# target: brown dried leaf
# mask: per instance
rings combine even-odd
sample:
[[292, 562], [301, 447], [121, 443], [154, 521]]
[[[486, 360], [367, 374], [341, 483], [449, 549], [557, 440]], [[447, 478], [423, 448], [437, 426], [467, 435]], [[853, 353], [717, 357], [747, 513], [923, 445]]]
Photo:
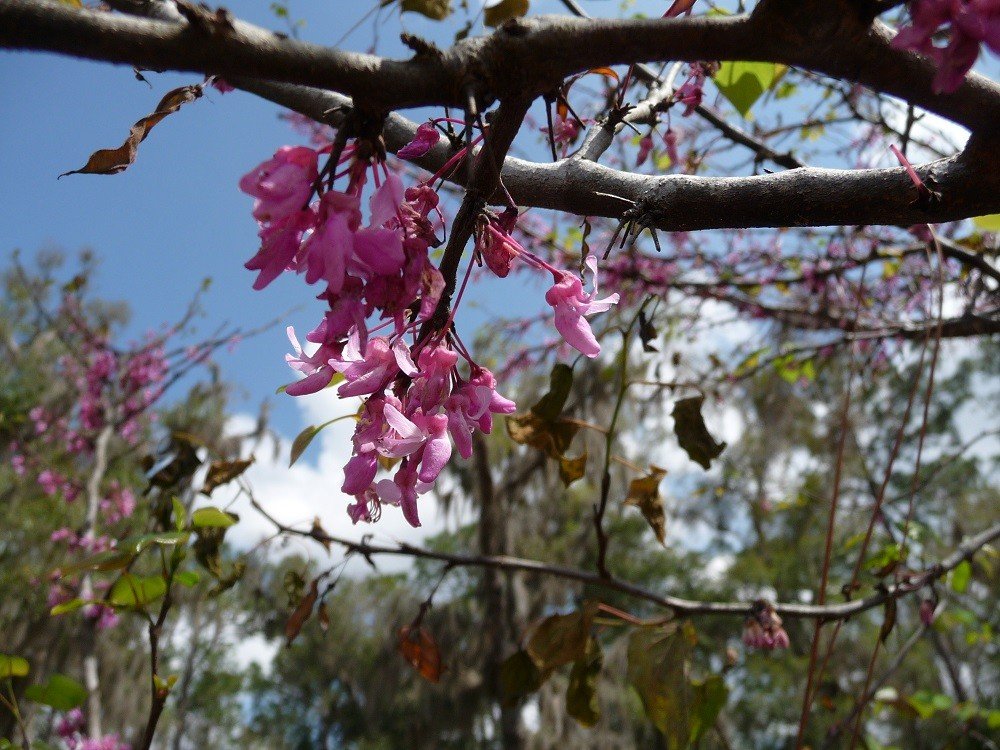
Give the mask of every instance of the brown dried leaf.
[[328, 534], [322, 526], [319, 517], [315, 516], [310, 532], [310, 533], [315, 540], [320, 542], [324, 546], [327, 551], [330, 551], [331, 545]]
[[139, 144], [145, 139], [154, 126], [167, 116], [175, 112], [184, 104], [202, 96], [204, 86], [198, 85], [180, 87], [169, 92], [161, 99], [154, 112], [140, 119], [131, 129], [129, 135], [120, 147], [112, 149], [102, 149], [94, 152], [82, 168], [63, 173], [59, 177], [75, 174], [115, 174], [125, 170], [134, 162]]
[[437, 683], [445, 669], [442, 663], [441, 651], [431, 635], [422, 627], [405, 626], [398, 631], [399, 640], [397, 645], [397, 649], [407, 662], [425, 679], [433, 683]]
[[560, 478], [566, 487], [573, 482], [581, 478], [585, 475], [586, 465], [589, 455], [585, 452], [576, 458], [569, 458], [563, 455], [559, 459], [559, 472]]
[[561, 458], [570, 445], [579, 428], [576, 424], [562, 421], [549, 421], [541, 418], [532, 412], [521, 415], [507, 416], [506, 422], [510, 436], [516, 443], [529, 445], [542, 451], [548, 456], [557, 460]]
[[244, 460], [222, 461], [215, 461], [211, 463], [204, 485], [201, 492], [209, 497], [216, 488], [237, 478], [251, 466], [255, 459], [252, 457]]
[[285, 626], [285, 633], [287, 645], [290, 646], [301, 630], [306, 621], [311, 617], [314, 606], [318, 597], [318, 579], [314, 579], [311, 583], [309, 592], [302, 598], [298, 605], [289, 618]]
[[707, 470], [711, 467], [711, 461], [719, 456], [726, 446], [724, 442], [716, 442], [706, 427], [701, 411], [704, 400], [704, 396], [697, 396], [676, 401], [672, 415], [675, 423], [674, 430], [680, 445], [689, 456], [693, 460]]
[[651, 471], [648, 475], [632, 480], [629, 486], [628, 495], [625, 500], [625, 504], [638, 507], [654, 532], [660, 544], [665, 544], [665, 515], [662, 497], [659, 493], [659, 485], [662, 479], [666, 475], [666, 471], [651, 464]]
[[325, 603], [319, 606], [318, 616], [320, 627], [324, 633], [328, 631], [330, 624], [330, 619], [328, 610]]

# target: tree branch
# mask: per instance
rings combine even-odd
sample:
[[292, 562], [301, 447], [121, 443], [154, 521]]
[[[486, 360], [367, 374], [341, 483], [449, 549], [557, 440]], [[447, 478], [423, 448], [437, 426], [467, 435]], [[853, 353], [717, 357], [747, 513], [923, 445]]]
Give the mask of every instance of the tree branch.
[[[436, 560], [454, 567], [485, 567], [553, 576], [619, 592], [672, 610], [678, 615], [730, 615], [747, 616], [753, 602], [705, 602], [658, 594], [620, 579], [584, 570], [504, 555], [481, 555], [443, 552], [403, 543], [391, 546], [351, 540], [331, 535], [319, 528], [302, 530], [283, 524], [269, 514], [251, 494], [250, 504], [281, 532], [311, 538], [322, 544], [336, 544], [367, 559], [377, 554]], [[843, 620], [911, 593], [942, 577], [985, 546], [1000, 538], [1000, 522], [978, 534], [964, 539], [952, 554], [923, 572], [915, 575], [907, 582], [888, 587], [864, 599], [831, 605], [775, 604], [775, 611], [785, 618], [817, 618], [823, 621]]]
[[784, 0], [762, 3], [751, 16], [610, 20], [544, 16], [510, 23], [488, 36], [465, 39], [443, 52], [419, 54], [407, 61], [397, 61], [286, 39], [246, 23], [201, 11], [208, 20], [183, 24], [114, 16], [107, 13], [70, 8], [43, 0], [0, 0], [0, 45], [18, 49], [44, 50], [155, 69], [187, 70], [230, 77], [243, 76], [303, 84], [339, 91], [356, 98], [358, 105], [377, 112], [423, 105], [465, 106], [467, 88], [474, 86], [484, 102], [511, 97], [533, 98], [558, 86], [566, 76], [596, 67], [654, 61], [745, 60], [782, 62], [853, 81], [893, 95], [975, 130], [994, 130], [1000, 117], [1000, 86], [981, 75], [969, 74], [959, 90], [944, 97], [933, 92], [934, 63], [927, 58], [889, 46], [891, 32], [882, 23], [866, 23], [847, 0], [813, 3]]

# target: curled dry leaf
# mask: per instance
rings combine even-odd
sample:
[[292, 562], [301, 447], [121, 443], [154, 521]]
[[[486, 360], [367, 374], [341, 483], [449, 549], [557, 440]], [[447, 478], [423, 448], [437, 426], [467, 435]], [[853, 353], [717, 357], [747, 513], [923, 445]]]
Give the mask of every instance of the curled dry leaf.
[[725, 442], [717, 442], [709, 432], [700, 411], [704, 401], [703, 395], [680, 400], [676, 402], [672, 414], [674, 421], [674, 430], [680, 445], [690, 458], [707, 470], [711, 467], [711, 461], [719, 456], [726, 446]]
[[289, 646], [299, 634], [305, 622], [311, 617], [313, 609], [318, 597], [318, 579], [314, 579], [311, 583], [309, 592], [303, 597], [287, 621], [285, 627], [285, 634], [287, 642]]
[[156, 107], [155, 111], [136, 122], [125, 141], [120, 147], [112, 149], [102, 149], [94, 152], [83, 167], [63, 173], [59, 177], [75, 174], [115, 174], [125, 170], [134, 162], [139, 144], [145, 139], [154, 126], [167, 116], [175, 112], [184, 104], [202, 96], [203, 86], [199, 84], [176, 88], [165, 95]]
[[433, 638], [422, 626], [404, 626], [398, 632], [398, 638], [397, 649], [407, 662], [425, 679], [433, 683], [437, 683], [445, 669], [442, 663], [442, 658], [440, 650]]
[[667, 473], [664, 469], [651, 465], [649, 474], [645, 476], [632, 480], [629, 486], [628, 495], [625, 500], [625, 504], [638, 507], [654, 532], [660, 544], [665, 544], [665, 516], [663, 500], [659, 493], [659, 485], [662, 479]]
[[204, 485], [201, 492], [209, 497], [215, 489], [235, 479], [244, 473], [253, 463], [255, 459], [251, 455], [250, 459], [227, 461], [215, 461], [211, 463]]

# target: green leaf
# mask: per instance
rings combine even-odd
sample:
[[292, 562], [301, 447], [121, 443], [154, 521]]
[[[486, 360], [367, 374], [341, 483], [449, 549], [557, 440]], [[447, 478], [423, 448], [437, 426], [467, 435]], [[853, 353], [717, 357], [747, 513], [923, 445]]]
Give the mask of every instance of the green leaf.
[[206, 507], [195, 510], [192, 514], [191, 521], [194, 528], [227, 528], [235, 524], [238, 520], [238, 516], [234, 514], [226, 512], [214, 507]]
[[109, 601], [116, 606], [141, 608], [163, 596], [167, 590], [166, 580], [161, 576], [142, 577], [129, 573], [124, 573], [112, 586], [109, 596]]
[[714, 81], [719, 90], [733, 105], [745, 119], [753, 104], [769, 89], [777, 82], [787, 69], [784, 65], [767, 62], [726, 61], [722, 63]]
[[972, 220], [974, 225], [982, 231], [989, 232], [1000, 232], [1000, 214], [994, 214], [985, 216], [975, 217]]
[[87, 602], [80, 598], [75, 598], [69, 601], [53, 606], [50, 611], [50, 616], [58, 616], [78, 610], [87, 604]]
[[60, 674], [52, 674], [46, 683], [38, 685], [32, 685], [27, 688], [24, 694], [26, 698], [35, 702], [50, 706], [59, 711], [68, 711], [81, 705], [87, 699], [87, 691], [81, 684], [70, 678]]
[[0, 679], [4, 679], [12, 677], [23, 677], [28, 675], [30, 667], [28, 661], [22, 657], [3, 654], [0, 654]]
[[442, 20], [448, 17], [451, 13], [451, 9], [450, 0], [401, 0], [401, 12], [416, 12], [434, 20]]
[[187, 518], [186, 510], [184, 504], [174, 495], [172, 499], [173, 517], [175, 528], [178, 532], [182, 531], [185, 527]]
[[636, 629], [629, 638], [627, 653], [628, 663], [628, 679], [640, 697], [647, 716], [663, 735], [669, 748], [682, 748], [687, 746], [692, 732], [692, 690], [687, 678], [689, 661], [694, 637], [690, 624], [681, 627], [673, 623], [666, 626], [644, 627]]
[[65, 573], [81, 570], [89, 570], [108, 571], [124, 569], [142, 552], [154, 544], [166, 546], [186, 543], [190, 536], [189, 532], [179, 531], [175, 532], [160, 532], [129, 537], [120, 541], [114, 549], [86, 557], [80, 560], [60, 566], [60, 570]]
[[584, 726], [593, 727], [600, 718], [600, 709], [597, 697], [597, 686], [599, 675], [603, 665], [603, 656], [599, 642], [593, 638], [588, 638], [584, 655], [575, 662], [570, 674], [566, 697], [567, 713]]
[[584, 657], [590, 635], [591, 626], [597, 611], [596, 603], [586, 602], [580, 610], [566, 615], [555, 614], [544, 619], [535, 627], [529, 640], [526, 649], [544, 676], [556, 668], [580, 659]]
[[964, 559], [953, 571], [951, 575], [950, 582], [952, 589], [958, 593], [964, 593], [967, 587], [971, 577], [972, 569], [970, 562]]
[[713, 459], [717, 458], [726, 447], [726, 443], [716, 441], [708, 431], [701, 413], [704, 397], [698, 396], [676, 401], [672, 414], [674, 421], [674, 431], [681, 446], [692, 460], [708, 470]]
[[562, 412], [571, 390], [573, 379], [572, 367], [558, 362], [553, 368], [550, 374], [550, 384], [549, 391], [529, 410], [543, 420], [552, 421], [558, 419]]
[[500, 667], [500, 681], [504, 704], [509, 706], [514, 704], [520, 699], [538, 690], [544, 680], [537, 666], [529, 654], [523, 650], [519, 650], [503, 661]]
[[691, 744], [696, 744], [708, 729], [714, 726], [719, 713], [726, 703], [728, 698], [728, 688], [720, 675], [711, 675], [700, 681], [691, 680], [692, 699]]
[[500, 0], [485, 8], [484, 13], [484, 24], [489, 27], [496, 27], [513, 18], [520, 17], [527, 14], [529, 7], [529, 0]]
[[180, 584], [185, 586], [191, 588], [197, 585], [201, 577], [199, 573], [195, 571], [187, 570], [189, 571], [180, 571], [174, 574], [174, 580]]
[[289, 466], [294, 465], [316, 436], [321, 431], [331, 424], [347, 419], [357, 419], [356, 414], [350, 414], [335, 418], [319, 425], [312, 425], [307, 427], [298, 434], [294, 440], [291, 449]]

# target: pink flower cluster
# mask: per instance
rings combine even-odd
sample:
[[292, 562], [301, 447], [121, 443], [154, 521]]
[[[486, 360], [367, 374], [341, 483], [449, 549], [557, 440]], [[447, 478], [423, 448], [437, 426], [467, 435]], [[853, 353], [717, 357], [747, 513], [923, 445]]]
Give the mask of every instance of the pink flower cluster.
[[[436, 309], [445, 281], [428, 259], [429, 248], [438, 244], [431, 215], [437, 209], [438, 195], [427, 185], [404, 189], [399, 178], [378, 164], [372, 169], [376, 184], [368, 203], [369, 220], [365, 225], [360, 207], [368, 165], [352, 158], [351, 146], [344, 150], [350, 179], [346, 192], [323, 188], [318, 171], [318, 151], [304, 147], [285, 147], [242, 179], [239, 187], [256, 198], [254, 213], [261, 225], [262, 248], [246, 267], [260, 272], [254, 288], [263, 288], [286, 269], [304, 274], [306, 283], [322, 282], [325, 289], [319, 296], [329, 306], [321, 323], [305, 337], [316, 349], [306, 353], [291, 328], [287, 331], [295, 353], [285, 357], [290, 367], [306, 377], [286, 387], [287, 394], [300, 397], [328, 387], [337, 373], [344, 378], [337, 395], [367, 397], [354, 435], [354, 454], [346, 466], [343, 490], [356, 498], [348, 510], [354, 522], [376, 518], [382, 502], [401, 506], [408, 522], [418, 527], [417, 495], [430, 487], [451, 455], [449, 433], [463, 456], [471, 455], [471, 435], [474, 429], [490, 432], [493, 413], [510, 413], [515, 405], [496, 393], [494, 376], [472, 360], [448, 323], [441, 331], [419, 332]], [[400, 462], [393, 478], [375, 481], [380, 459]], [[433, 140], [429, 131], [418, 136], [424, 143], [411, 144], [414, 156]], [[457, 367], [460, 356], [468, 361], [469, 376], [464, 378]], [[371, 331], [367, 322], [376, 315], [379, 322]]]
[[[979, 55], [980, 45], [984, 44], [995, 53], [1000, 54], [1000, 0], [913, 0], [910, 4], [910, 24], [902, 27], [893, 41], [893, 46], [918, 52], [932, 58], [939, 67], [933, 85], [936, 93], [951, 93], [959, 87]], [[938, 47], [933, 42], [934, 35], [945, 25], [949, 28], [949, 41], [945, 47]]]
[[[381, 162], [368, 163], [370, 149], [356, 144], [342, 148], [334, 165], [333, 148], [284, 147], [241, 179], [239, 188], [256, 199], [252, 213], [260, 225], [261, 248], [245, 267], [259, 272], [253, 288], [262, 289], [287, 270], [303, 275], [307, 284], [321, 283], [327, 310], [321, 323], [305, 337], [312, 350], [302, 347], [291, 327], [287, 331], [294, 351], [285, 358], [291, 368], [304, 376], [284, 389], [292, 396], [316, 393], [340, 378], [339, 397], [365, 397], [353, 439], [353, 454], [345, 467], [344, 493], [355, 497], [347, 511], [354, 522], [376, 520], [382, 504], [399, 505], [408, 523], [420, 526], [416, 497], [430, 488], [453, 453], [452, 443], [464, 459], [472, 455], [472, 434], [491, 432], [493, 415], [513, 413], [516, 404], [498, 394], [493, 373], [475, 362], [451, 325], [468, 279], [468, 274], [449, 315], [437, 310], [446, 281], [429, 260], [429, 249], [440, 244], [435, 234], [439, 195], [429, 186], [439, 176], [408, 190]], [[610, 308], [618, 295], [599, 300], [584, 291], [579, 278], [555, 268], [521, 248], [509, 235], [518, 216], [512, 208], [501, 217], [484, 218], [477, 230], [477, 253], [498, 276], [506, 276], [514, 257], [521, 256], [531, 265], [551, 272], [556, 282], [545, 298], [554, 309], [556, 326], [569, 343], [591, 358], [601, 351], [585, 317]], [[439, 131], [429, 123], [401, 153], [404, 157], [419, 158], [437, 143]], [[367, 222], [360, 207], [370, 165], [374, 185], [368, 200]], [[347, 175], [349, 180], [344, 192], [332, 188], [335, 178]], [[392, 478], [377, 479], [380, 466], [396, 469]], [[321, 154], [330, 154], [323, 171], [318, 168]], [[596, 259], [588, 259], [588, 267], [596, 273]], [[452, 166], [462, 153], [452, 158], [441, 172]]]
[[782, 621], [775, 611], [772, 605], [763, 600], [758, 600], [753, 603], [750, 614], [745, 621], [742, 640], [747, 647], [768, 650], [789, 647], [789, 638], [782, 626]]
[[55, 729], [56, 733], [62, 740], [67, 750], [129, 750], [129, 744], [120, 741], [116, 734], [109, 735], [99, 738], [88, 738], [84, 734], [86, 724], [82, 710], [78, 708], [67, 712], [57, 723]]

